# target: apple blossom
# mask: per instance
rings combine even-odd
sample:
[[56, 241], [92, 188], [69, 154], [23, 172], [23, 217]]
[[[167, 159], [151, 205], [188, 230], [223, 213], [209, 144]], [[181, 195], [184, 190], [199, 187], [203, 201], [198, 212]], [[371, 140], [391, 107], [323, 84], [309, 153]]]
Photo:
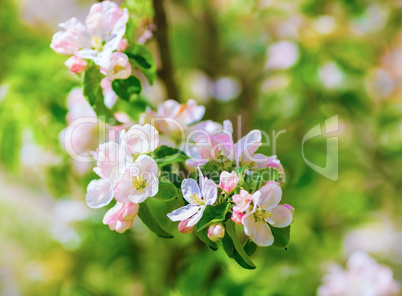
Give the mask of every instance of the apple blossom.
[[134, 155], [144, 154], [149, 153], [155, 150], [159, 143], [159, 132], [152, 125], [148, 124], [143, 125], [135, 124], [126, 132], [122, 132], [121, 137], [122, 144], [126, 151]]
[[202, 173], [199, 169], [199, 186], [194, 179], [184, 179], [181, 186], [184, 198], [189, 204], [178, 209], [172, 212], [167, 215], [172, 221], [181, 221], [189, 219], [187, 226], [190, 227], [196, 225], [201, 218], [207, 205], [212, 205], [216, 202], [217, 196], [217, 185], [211, 180], [206, 177], [203, 177]]
[[85, 71], [88, 65], [88, 62], [76, 56], [71, 56], [65, 63], [65, 64], [72, 73], [77, 74], [81, 73], [81, 72]]
[[234, 171], [233, 171], [230, 173], [226, 171], [223, 171], [220, 175], [220, 180], [219, 185], [222, 190], [227, 193], [232, 193], [230, 192], [234, 191], [237, 186], [239, 181], [239, 177], [238, 177], [236, 172]]
[[254, 205], [252, 209], [247, 209], [242, 221], [244, 228], [245, 234], [249, 236], [251, 240], [260, 246], [268, 246], [273, 244], [274, 240], [270, 227], [267, 223], [271, 224], [273, 227], [282, 228], [287, 226], [292, 222], [293, 216], [291, 211], [286, 207], [282, 205], [278, 205], [281, 199], [282, 191], [279, 185], [273, 182], [265, 184], [259, 191], [256, 191], [253, 195], [253, 203]]
[[367, 254], [363, 252], [355, 252], [349, 257], [346, 271], [337, 265], [331, 266], [329, 274], [325, 275], [323, 278], [323, 284], [319, 287], [317, 295], [322, 296], [353, 296], [357, 295], [378, 296], [397, 296], [401, 290], [401, 284], [393, 279], [393, 275], [392, 270], [388, 267], [383, 265], [379, 265], [376, 261]]
[[113, 52], [110, 59], [104, 64], [103, 65], [100, 69], [101, 73], [105, 74], [107, 78], [111, 80], [118, 79], [124, 79], [128, 78], [131, 74], [131, 66], [128, 57], [124, 53], [118, 52]]
[[103, 223], [109, 226], [110, 230], [114, 230], [120, 233], [122, 233], [129, 229], [133, 225], [133, 221], [137, 214], [139, 208], [138, 204], [134, 203], [128, 203], [124, 204], [119, 202], [117, 202], [115, 206], [108, 211], [105, 215], [103, 219]]
[[92, 208], [99, 208], [105, 206], [110, 203], [113, 198], [113, 194], [112, 185], [109, 179], [103, 180], [105, 179], [101, 179], [97, 180], [92, 180], [89, 184], [87, 188], [86, 201], [87, 205]]
[[210, 240], [215, 242], [223, 238], [225, 234], [225, 229], [222, 224], [218, 223], [215, 223], [211, 225], [208, 230], [207, 236]]
[[102, 178], [105, 179], [109, 178], [114, 170], [125, 163], [124, 161], [125, 157], [125, 153], [121, 146], [117, 143], [113, 141], [109, 141], [100, 145], [95, 152], [91, 151], [92, 155], [97, 162], [97, 166], [92, 170], [96, 173]]
[[232, 199], [235, 203], [236, 204], [233, 208], [234, 211], [239, 212], [245, 212], [249, 207], [251, 202], [260, 195], [260, 191], [259, 193], [258, 191], [253, 194], [251, 194], [245, 190], [241, 190], [239, 194], [236, 194], [232, 196]]
[[159, 182], [157, 177], [158, 169], [156, 162], [150, 157], [146, 155], [140, 155], [135, 162], [128, 161], [118, 169], [113, 171], [111, 178], [114, 185], [114, 194], [117, 201], [124, 203], [132, 202], [136, 203], [140, 203], [153, 196], [158, 192]]
[[244, 216], [245, 215], [241, 212], [233, 210], [233, 212], [231, 218], [232, 221], [239, 225], [243, 225], [242, 223], [242, 219]]
[[119, 8], [115, 3], [108, 1], [104, 1], [100, 3], [96, 3], [91, 6], [90, 11], [86, 18], [86, 27], [74, 17], [59, 26], [65, 30], [56, 33], [53, 37], [52, 42], [50, 47], [58, 53], [66, 55], [75, 55], [80, 58], [93, 60], [98, 65], [102, 66], [106, 64], [110, 61], [112, 54], [118, 47], [126, 29], [126, 24], [129, 18], [127, 10]]

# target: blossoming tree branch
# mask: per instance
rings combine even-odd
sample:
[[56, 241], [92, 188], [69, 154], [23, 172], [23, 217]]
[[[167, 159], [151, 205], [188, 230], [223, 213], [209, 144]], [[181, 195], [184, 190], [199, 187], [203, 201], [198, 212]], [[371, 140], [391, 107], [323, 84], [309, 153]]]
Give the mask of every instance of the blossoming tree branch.
[[176, 200], [182, 205], [176, 209], [165, 213], [172, 223], [178, 223], [178, 230], [183, 233], [193, 233], [213, 251], [220, 247], [241, 266], [248, 269], [256, 268], [250, 257], [258, 246], [264, 247], [271, 246], [286, 248], [289, 241], [290, 228], [294, 215], [294, 207], [282, 203], [282, 183], [284, 179], [284, 170], [276, 156], [267, 156], [256, 152], [262, 144], [262, 132], [254, 129], [234, 144], [232, 124], [228, 119], [221, 124], [209, 120], [201, 121], [206, 109], [190, 99], [185, 105], [172, 100], [165, 101], [154, 110], [148, 106], [136, 122], [132, 121], [129, 113], [119, 109], [117, 102], [122, 101], [132, 104], [141, 92], [141, 79], [133, 74], [140, 71], [151, 85], [156, 78], [156, 63], [152, 54], [143, 43], [153, 35], [149, 30], [136, 41], [131, 40], [135, 26], [126, 8], [122, 9], [112, 2], [106, 1], [92, 5], [84, 25], [74, 17], [59, 26], [63, 29], [53, 36], [51, 48], [58, 53], [69, 56], [65, 64], [70, 71], [82, 77], [84, 96], [99, 118], [105, 122], [115, 134], [91, 153], [96, 162], [95, 172], [100, 178], [90, 182], [87, 188], [86, 202], [90, 208], [99, 208], [116, 202], [107, 212], [102, 221], [112, 230], [123, 233], [132, 227], [134, 219], [138, 216], [147, 227], [158, 236], [165, 238], [173, 237], [165, 228], [149, 202], [152, 198], [164, 202]]

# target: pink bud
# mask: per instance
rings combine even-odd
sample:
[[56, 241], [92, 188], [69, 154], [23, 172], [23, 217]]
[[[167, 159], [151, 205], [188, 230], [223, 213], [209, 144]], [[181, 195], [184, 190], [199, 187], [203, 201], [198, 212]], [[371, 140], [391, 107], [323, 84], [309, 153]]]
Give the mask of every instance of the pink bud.
[[282, 205], [287, 208], [291, 211], [293, 218], [295, 214], [295, 209], [290, 205], [286, 204]]
[[207, 236], [211, 241], [215, 242], [223, 238], [225, 234], [225, 229], [222, 224], [220, 224], [214, 223], [216, 224], [213, 224], [209, 227]]
[[119, 43], [117, 49], [119, 51], [123, 51], [127, 48], [128, 44], [128, 43], [127, 39], [124, 39], [123, 37]]
[[124, 203], [117, 202], [115, 206], [108, 211], [105, 215], [103, 221], [104, 224], [109, 225], [110, 230], [114, 230], [119, 233], [122, 233], [129, 229], [133, 224], [134, 219], [138, 212], [139, 207], [138, 204], [132, 203], [122, 204]]
[[195, 227], [195, 225], [193, 226], [187, 226], [188, 222], [189, 222], [190, 218], [184, 220], [179, 223], [178, 228], [180, 232], [186, 234], [184, 233], [189, 233], [193, 231]]
[[230, 173], [223, 171], [220, 176], [220, 181], [219, 185], [221, 189], [227, 193], [234, 191], [238, 184], [239, 180], [239, 179], [235, 171], [233, 171]]
[[72, 73], [77, 74], [78, 74], [86, 70], [88, 64], [87, 61], [84, 60], [76, 56], [71, 56], [65, 63], [65, 64]]
[[239, 225], [243, 225], [242, 220], [242, 219], [244, 215], [245, 214], [241, 214], [243, 213], [237, 211], [233, 211], [232, 218], [231, 216], [232, 221]]

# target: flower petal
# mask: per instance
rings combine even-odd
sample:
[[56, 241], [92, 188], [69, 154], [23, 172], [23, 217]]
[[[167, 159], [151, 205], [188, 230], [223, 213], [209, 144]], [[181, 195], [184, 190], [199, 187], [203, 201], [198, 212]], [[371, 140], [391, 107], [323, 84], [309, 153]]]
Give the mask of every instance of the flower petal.
[[244, 216], [242, 220], [244, 227], [245, 234], [250, 237], [250, 239], [260, 246], [269, 246], [273, 244], [274, 240], [274, 238], [271, 231], [269, 226], [265, 221], [259, 220], [255, 221], [254, 216], [252, 213], [244, 215]]
[[194, 179], [188, 178], [190, 179], [184, 179], [182, 183], [181, 187], [183, 194], [184, 199], [191, 204], [194, 204], [195, 206], [194, 200], [190, 198], [194, 195], [196, 195], [200, 198], [201, 198], [201, 194], [200, 189], [197, 183]]
[[110, 203], [113, 198], [113, 192], [111, 184], [109, 180], [106, 180], [100, 179], [98, 180], [93, 180], [88, 184], [86, 198], [86, 202], [89, 207], [94, 208], [99, 208], [104, 206]]
[[206, 207], [205, 205], [203, 206], [198, 207], [198, 211], [193, 215], [187, 224], [187, 226], [191, 227], [192, 226], [196, 225], [198, 223], [202, 216]]
[[262, 143], [261, 142], [262, 136], [260, 131], [258, 130], [252, 130], [245, 136], [238, 141], [234, 146], [234, 157], [236, 161], [237, 166], [241, 165], [240, 164], [240, 162], [243, 158], [247, 159], [250, 159], [251, 155], [253, 155]]
[[261, 194], [256, 203], [260, 208], [265, 207], [265, 210], [268, 211], [273, 208], [276, 207], [281, 200], [282, 192], [281, 188], [277, 183], [273, 182], [272, 183], [268, 183], [265, 185], [259, 190]]
[[206, 202], [207, 205], [213, 205], [215, 202], [217, 198], [217, 186], [214, 181], [211, 180], [206, 178], [206, 179], [204, 182], [202, 190], [202, 197]]
[[286, 207], [282, 205], [279, 205], [272, 209], [271, 213], [271, 217], [267, 220], [272, 226], [280, 228], [287, 227], [291, 223], [293, 219], [293, 215], [291, 211]]
[[189, 204], [171, 212], [172, 213], [167, 214], [168, 218], [172, 221], [182, 221], [189, 218], [199, 211], [199, 206], [193, 205], [194, 204]]

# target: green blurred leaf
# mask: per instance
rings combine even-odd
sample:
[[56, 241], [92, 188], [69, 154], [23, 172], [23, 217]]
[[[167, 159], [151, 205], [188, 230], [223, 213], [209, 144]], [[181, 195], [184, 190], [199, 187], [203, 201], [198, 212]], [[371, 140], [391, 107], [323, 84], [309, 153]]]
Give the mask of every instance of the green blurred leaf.
[[290, 225], [284, 228], [277, 228], [272, 226], [268, 223], [274, 237], [274, 241], [273, 246], [280, 248], [284, 248], [288, 245], [290, 238]]
[[112, 86], [113, 90], [121, 99], [126, 101], [130, 101], [132, 95], [136, 95], [140, 93], [142, 89], [141, 84], [141, 82], [137, 77], [133, 76], [128, 77], [130, 78], [124, 79], [116, 79], [112, 81]]
[[103, 95], [103, 91], [100, 85], [101, 82], [104, 77], [104, 75], [100, 73], [100, 68], [94, 65], [90, 65], [84, 74], [83, 83], [83, 93], [86, 98], [92, 107], [97, 101], [103, 101], [104, 97]]
[[132, 62], [133, 66], [139, 68], [145, 76], [151, 85], [153, 84], [157, 76], [157, 69], [155, 60], [152, 54], [148, 49], [148, 48], [141, 44], [135, 42], [134, 46], [130, 47], [126, 49], [125, 54], [129, 57]]
[[163, 176], [159, 178], [159, 184], [158, 193], [153, 197], [160, 200], [168, 201], [174, 199], [178, 197], [178, 194], [176, 186], [168, 179]]
[[170, 164], [184, 161], [188, 159], [188, 156], [182, 151], [176, 148], [174, 148], [166, 146], [161, 146], [154, 151], [155, 159], [159, 167], [162, 167]]
[[214, 206], [206, 206], [206, 207], [203, 214], [201, 219], [200, 220], [197, 224], [197, 231], [199, 231], [205, 228], [211, 224], [214, 223], [219, 222], [224, 220], [227, 212], [229, 208], [229, 204], [228, 202], [224, 202]]
[[230, 238], [233, 244], [234, 249], [233, 258], [239, 265], [246, 269], [255, 269], [256, 267], [247, 254], [240, 243], [236, 234], [235, 224], [230, 218], [226, 223], [226, 234], [231, 237]]
[[173, 238], [173, 236], [165, 230], [165, 229], [160, 223], [152, 212], [148, 206], [146, 201], [140, 203], [139, 206], [138, 216], [147, 227], [153, 232], [159, 236], [163, 238]]

